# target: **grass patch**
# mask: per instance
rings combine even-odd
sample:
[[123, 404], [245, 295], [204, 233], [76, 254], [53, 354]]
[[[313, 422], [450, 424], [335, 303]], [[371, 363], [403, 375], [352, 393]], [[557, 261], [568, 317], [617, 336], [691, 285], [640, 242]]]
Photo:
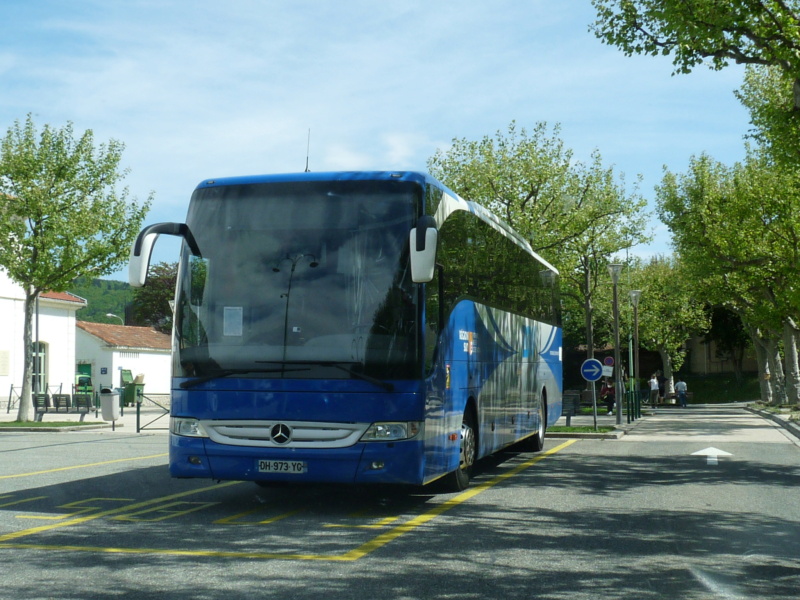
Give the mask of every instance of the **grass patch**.
[[547, 432], [570, 433], [607, 433], [615, 431], [615, 427], [601, 426], [597, 427], [596, 429], [592, 426], [552, 426], [547, 428]]
[[45, 421], [5, 421], [0, 423], [0, 428], [16, 428], [23, 427], [27, 428], [54, 427], [66, 427], [85, 426], [105, 424], [104, 422], [98, 421], [85, 422], [75, 421], [58, 422], [56, 421], [51, 422]]
[[765, 404], [760, 401], [752, 405], [754, 407], [765, 412], [778, 415], [788, 415], [788, 420], [792, 421], [796, 421], [800, 420], [800, 406], [787, 404], [781, 405], [773, 405]]
[[741, 381], [737, 381], [733, 374], [696, 375], [687, 374], [685, 378], [688, 388], [692, 393], [691, 404], [718, 404], [734, 402], [746, 402], [760, 399], [760, 387], [757, 374], [744, 374]]

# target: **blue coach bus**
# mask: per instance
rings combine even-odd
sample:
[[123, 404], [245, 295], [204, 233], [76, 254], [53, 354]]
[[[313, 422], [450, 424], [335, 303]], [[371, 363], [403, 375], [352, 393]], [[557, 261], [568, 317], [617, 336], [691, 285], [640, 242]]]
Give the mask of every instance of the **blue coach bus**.
[[272, 482], [322, 482], [427, 484], [438, 480], [449, 491], [466, 488], [474, 461], [512, 445], [530, 451], [542, 450], [546, 428], [561, 415], [562, 363], [557, 270], [533, 252], [527, 242], [485, 208], [461, 198], [429, 176], [412, 172], [341, 172], [239, 177], [202, 181], [193, 192], [185, 223], [159, 223], [142, 229], [131, 252], [130, 281], [134, 287], [145, 283], [152, 247], [160, 233], [183, 237], [174, 309], [173, 358], [169, 465], [171, 476], [253, 481], [266, 485]]

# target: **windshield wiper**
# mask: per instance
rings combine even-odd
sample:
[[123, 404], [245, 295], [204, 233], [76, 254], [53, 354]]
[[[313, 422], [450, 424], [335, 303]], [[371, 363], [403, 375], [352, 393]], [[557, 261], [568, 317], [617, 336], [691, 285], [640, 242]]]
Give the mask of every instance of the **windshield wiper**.
[[277, 368], [273, 369], [226, 369], [207, 375], [185, 381], [180, 384], [180, 388], [187, 389], [215, 379], [222, 378], [232, 375], [252, 373], [269, 373], [276, 372], [305, 371], [310, 370], [306, 368], [291, 369]]
[[290, 359], [289, 364], [296, 364], [314, 366], [329, 366], [337, 368], [349, 374], [354, 377], [371, 383], [385, 390], [390, 392], [394, 390], [394, 385], [388, 382], [379, 379], [358, 371], [346, 365], [357, 363], [346, 363], [335, 361], [291, 361]]

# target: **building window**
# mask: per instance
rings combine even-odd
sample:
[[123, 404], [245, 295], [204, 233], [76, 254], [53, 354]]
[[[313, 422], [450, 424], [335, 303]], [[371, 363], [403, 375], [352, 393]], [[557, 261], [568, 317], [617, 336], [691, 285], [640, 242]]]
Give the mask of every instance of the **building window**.
[[43, 342], [35, 342], [33, 345], [33, 389], [34, 393], [47, 392], [47, 344]]

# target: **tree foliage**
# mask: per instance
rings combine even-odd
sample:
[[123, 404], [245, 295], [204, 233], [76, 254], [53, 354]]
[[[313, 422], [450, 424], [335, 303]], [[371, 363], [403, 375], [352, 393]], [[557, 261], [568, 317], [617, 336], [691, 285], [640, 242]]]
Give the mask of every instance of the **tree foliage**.
[[661, 353], [664, 377], [671, 379], [674, 370], [680, 370], [686, 356], [685, 343], [692, 336], [705, 333], [710, 326], [710, 314], [703, 299], [699, 297], [690, 277], [688, 277], [682, 262], [673, 257], [656, 257], [633, 271], [632, 284], [642, 292], [639, 307], [639, 333], [640, 347]]
[[76, 316], [82, 321], [101, 323], [119, 323], [106, 315], [110, 313], [123, 317], [126, 315], [126, 309], [133, 299], [133, 293], [130, 285], [126, 282], [95, 278], [79, 277], [70, 284], [67, 291], [87, 300], [87, 306], [81, 309]]
[[46, 125], [39, 131], [29, 114], [24, 123], [15, 122], [0, 143], [0, 238], [9, 241], [0, 246], [0, 266], [4, 267], [10, 278], [22, 286], [25, 292], [24, 359], [24, 378], [18, 419], [29, 420], [32, 367], [31, 324], [35, 299], [43, 290], [65, 291], [75, 278], [82, 276], [101, 276], [109, 273], [127, 260], [129, 249], [149, 208], [151, 198], [140, 205], [133, 200], [128, 202], [128, 188], [117, 189], [127, 172], [119, 168], [124, 144], [113, 140], [95, 147], [92, 130], [76, 138], [71, 123], [59, 129]]
[[800, 162], [800, 114], [792, 94], [793, 79], [784, 72], [774, 67], [747, 67], [743, 86], [735, 93], [740, 102], [748, 109], [753, 127], [748, 136], [757, 143], [758, 147], [778, 164], [785, 164], [789, 168], [795, 168]]
[[703, 64], [715, 69], [725, 68], [731, 61], [735, 63], [776, 66], [795, 80], [800, 76], [800, 4], [797, 0], [675, 0], [591, 0], [597, 12], [597, 19], [591, 28], [597, 37], [607, 43], [618, 47], [628, 56], [635, 54], [671, 56], [677, 73], [687, 73], [697, 66]]
[[624, 177], [603, 164], [599, 151], [594, 151], [588, 164], [574, 160], [573, 154], [559, 137], [560, 128], [540, 121], [530, 132], [512, 122], [505, 133], [500, 131], [479, 140], [455, 139], [449, 149], [437, 152], [428, 162], [430, 172], [464, 198], [480, 203], [500, 216], [529, 241], [533, 249], [558, 268], [562, 277], [562, 295], [567, 306], [566, 314], [584, 314], [583, 321], [565, 318], [565, 330], [572, 334], [582, 329], [590, 355], [594, 344], [595, 296], [608, 278], [606, 266], [612, 256], [647, 240], [645, 202], [638, 193], [638, 180], [633, 192], [626, 191]]
[[786, 389], [775, 389], [775, 397], [782, 398], [787, 390], [793, 402], [800, 394], [800, 381], [794, 352], [797, 324], [800, 314], [800, 292], [795, 284], [800, 258], [800, 179], [793, 171], [779, 168], [761, 153], [751, 151], [744, 162], [727, 167], [706, 156], [693, 158], [686, 174], [680, 176], [667, 172], [657, 191], [660, 215], [672, 232], [675, 245], [697, 287], [703, 289], [708, 301], [734, 310], [748, 326], [755, 344], [766, 349], [763, 358], [771, 363], [760, 365], [764, 373], [772, 373], [771, 382], [779, 387], [783, 385], [783, 369], [775, 362], [777, 341], [783, 337], [786, 353]]
[[170, 334], [172, 330], [173, 314], [170, 302], [174, 300], [177, 277], [178, 263], [161, 263], [150, 266], [147, 285], [133, 290], [132, 316], [136, 325], [149, 326], [165, 334]]

